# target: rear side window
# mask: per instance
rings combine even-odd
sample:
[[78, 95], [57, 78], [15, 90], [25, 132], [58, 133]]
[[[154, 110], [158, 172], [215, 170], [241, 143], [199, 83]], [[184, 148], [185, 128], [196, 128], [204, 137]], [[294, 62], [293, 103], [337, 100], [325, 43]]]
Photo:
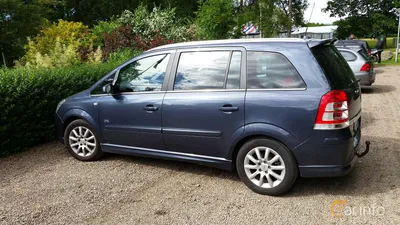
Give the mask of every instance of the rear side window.
[[347, 61], [355, 61], [357, 58], [357, 56], [350, 52], [346, 51], [340, 51], [340, 52], [342, 55], [346, 60]]
[[247, 51], [247, 89], [271, 89], [294, 88], [305, 88], [305, 85], [301, 77], [293, 66], [286, 57], [285, 58], [282, 54], [269, 52], [263, 52]]
[[311, 48], [311, 50], [314, 56], [323, 70], [333, 89], [339, 89], [348, 88], [348, 86], [356, 80], [354, 74], [345, 59], [335, 47], [331, 45], [321, 45], [323, 46], [318, 46]]
[[[230, 56], [230, 51], [205, 51], [203, 52], [187, 52], [181, 53], [179, 61], [176, 75], [174, 85], [174, 90], [191, 90], [214, 89], [224, 89], [225, 77], [228, 65], [228, 60]], [[233, 79], [234, 78], [235, 74], [232, 74]]]

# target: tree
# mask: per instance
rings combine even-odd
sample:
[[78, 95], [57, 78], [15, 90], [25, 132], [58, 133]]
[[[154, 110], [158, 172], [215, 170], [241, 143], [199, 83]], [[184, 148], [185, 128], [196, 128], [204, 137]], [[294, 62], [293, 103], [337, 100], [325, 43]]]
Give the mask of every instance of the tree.
[[351, 32], [360, 37], [374, 37], [379, 33], [387, 35], [396, 33], [397, 25], [396, 17], [393, 13], [389, 12], [391, 9], [400, 6], [400, 1], [398, 0], [393, 1], [385, 0], [375, 1], [377, 0], [332, 0], [328, 1], [327, 8], [324, 9], [325, 12], [330, 12], [330, 16], [347, 17], [335, 23], [335, 24], [339, 26], [337, 32], [339, 37], [344, 38], [347, 31], [346, 37]]
[[278, 0], [277, 3], [278, 7], [282, 10], [285, 16], [285, 18], [283, 18], [283, 22], [286, 28], [287, 27], [290, 31], [292, 27], [293, 26], [303, 26], [304, 24], [304, 11], [307, 9], [308, 5], [308, 0]]
[[176, 12], [177, 18], [186, 18], [190, 20], [194, 17], [194, 13], [198, 8], [198, 4], [197, 0], [134, 0], [136, 1], [128, 0], [62, 0], [66, 2], [63, 8], [57, 8], [58, 12], [58, 17], [67, 20], [78, 21], [90, 26], [97, 24], [100, 21], [109, 21], [114, 16], [120, 15], [125, 10], [133, 11], [140, 5], [142, 5], [151, 11], [155, 6], [163, 8], [177, 8]]
[[309, 22], [304, 25], [307, 27], [315, 27], [322, 26], [326, 26], [326, 24], [320, 23], [316, 22], [318, 23], [311, 22]]
[[197, 33], [198, 38], [203, 39], [220, 39], [229, 38], [233, 36], [233, 28], [237, 25], [237, 21], [235, 17], [235, 13], [234, 2], [230, 0], [213, 0], [203, 1], [201, 0], [199, 10], [196, 14], [197, 16], [195, 22]]
[[1, 59], [0, 65], [11, 65], [13, 60], [15, 60], [23, 54], [23, 47], [27, 41], [26, 37], [35, 35], [40, 30], [40, 26], [51, 13], [51, 8], [56, 7], [59, 2], [50, 0], [33, 0], [29, 1], [19, 0], [0, 0], [0, 43]]

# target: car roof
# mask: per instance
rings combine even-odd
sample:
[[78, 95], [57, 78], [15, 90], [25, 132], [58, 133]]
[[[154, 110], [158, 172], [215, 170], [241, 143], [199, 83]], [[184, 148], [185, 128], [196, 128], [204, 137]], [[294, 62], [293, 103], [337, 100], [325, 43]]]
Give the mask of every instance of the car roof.
[[252, 39], [235, 39], [217, 40], [197, 41], [178, 43], [170, 44], [161, 46], [148, 50], [147, 52], [163, 50], [172, 49], [177, 49], [193, 47], [197, 47], [218, 46], [241, 46], [245, 47], [246, 45], [264, 43], [302, 43], [306, 44], [311, 41], [297, 38], [254, 38]]
[[339, 51], [342, 50], [354, 52], [357, 52], [364, 49], [361, 48], [359, 47], [353, 47], [355, 48], [349, 47], [336, 47]]
[[341, 46], [352, 46], [350, 45], [365, 46], [363, 47], [369, 48], [369, 45], [367, 41], [363, 40], [338, 40], [334, 43], [335, 47], [336, 45]]

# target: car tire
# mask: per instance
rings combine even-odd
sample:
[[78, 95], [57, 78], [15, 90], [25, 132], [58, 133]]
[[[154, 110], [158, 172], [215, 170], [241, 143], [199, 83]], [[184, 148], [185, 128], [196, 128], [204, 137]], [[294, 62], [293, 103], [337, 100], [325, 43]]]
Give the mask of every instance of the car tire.
[[240, 149], [237, 155], [236, 162], [236, 166], [239, 176], [246, 186], [255, 192], [261, 194], [275, 196], [282, 195], [290, 189], [296, 180], [298, 175], [298, 167], [295, 159], [291, 152], [282, 144], [274, 140], [263, 138], [256, 138], [258, 139], [253, 139], [245, 143]]
[[68, 150], [72, 156], [79, 160], [84, 161], [93, 161], [99, 159], [103, 154], [103, 153], [100, 147], [100, 143], [96, 133], [93, 128], [89, 123], [82, 119], [78, 119], [70, 123], [65, 130], [64, 135], [64, 142]]

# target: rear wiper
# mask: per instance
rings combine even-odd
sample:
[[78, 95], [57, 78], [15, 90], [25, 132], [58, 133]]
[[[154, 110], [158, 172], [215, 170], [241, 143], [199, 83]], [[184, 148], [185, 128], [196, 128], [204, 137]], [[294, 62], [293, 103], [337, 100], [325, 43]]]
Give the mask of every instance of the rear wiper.
[[359, 82], [360, 82], [361, 79], [358, 79], [352, 82], [348, 85], [349, 87]]

